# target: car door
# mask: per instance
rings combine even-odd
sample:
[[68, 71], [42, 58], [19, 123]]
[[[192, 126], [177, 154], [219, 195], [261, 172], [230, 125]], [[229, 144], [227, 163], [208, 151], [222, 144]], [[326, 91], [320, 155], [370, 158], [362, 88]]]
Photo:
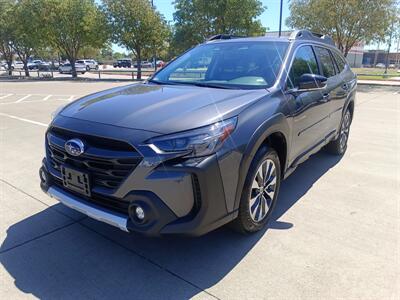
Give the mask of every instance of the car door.
[[333, 57], [337, 67], [337, 87], [335, 93], [331, 99], [331, 126], [331, 130], [337, 130], [339, 129], [342, 117], [343, 108], [350, 93], [354, 84], [354, 77], [347, 63], [341, 54], [337, 51], [332, 50], [331, 53]]
[[319, 90], [297, 91], [299, 82], [300, 76], [304, 74], [320, 74], [320, 68], [313, 49], [312, 45], [302, 45], [295, 52], [289, 72], [287, 83], [287, 91], [288, 101], [292, 114], [292, 144], [290, 156], [290, 163], [296, 164], [307, 158], [307, 154], [321, 145], [324, 141], [329, 114], [329, 110], [327, 106], [328, 96], [324, 88]]
[[343, 107], [344, 101], [347, 95], [347, 86], [344, 81], [333, 58], [332, 52], [328, 48], [317, 46], [314, 48], [318, 59], [322, 73], [328, 79], [326, 83], [325, 94], [329, 95], [327, 100], [327, 106], [329, 115], [328, 122], [326, 122], [325, 134], [327, 138], [333, 136], [340, 122], [341, 114], [341, 108]]

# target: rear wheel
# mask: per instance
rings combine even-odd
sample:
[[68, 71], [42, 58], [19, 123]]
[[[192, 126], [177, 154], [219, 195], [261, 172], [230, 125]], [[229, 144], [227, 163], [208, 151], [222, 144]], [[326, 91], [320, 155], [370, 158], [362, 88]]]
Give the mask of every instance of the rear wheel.
[[275, 150], [263, 146], [256, 154], [252, 162], [247, 175], [242, 193], [238, 216], [234, 223], [235, 229], [243, 233], [252, 233], [260, 230], [267, 224], [271, 217], [272, 212], [276, 204], [281, 179], [279, 158]]
[[347, 109], [342, 119], [339, 135], [336, 139], [327, 144], [326, 149], [331, 153], [335, 155], [343, 155], [345, 152], [347, 148], [347, 144], [349, 135], [352, 116], [350, 111], [351, 110]]

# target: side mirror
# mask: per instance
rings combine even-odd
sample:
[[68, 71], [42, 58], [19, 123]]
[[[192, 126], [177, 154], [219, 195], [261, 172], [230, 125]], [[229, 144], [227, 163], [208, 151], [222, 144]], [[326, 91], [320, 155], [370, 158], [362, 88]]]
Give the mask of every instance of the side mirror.
[[324, 88], [326, 85], [327, 78], [326, 77], [321, 75], [313, 74], [306, 73], [306, 74], [301, 75], [299, 79], [299, 91], [315, 90]]

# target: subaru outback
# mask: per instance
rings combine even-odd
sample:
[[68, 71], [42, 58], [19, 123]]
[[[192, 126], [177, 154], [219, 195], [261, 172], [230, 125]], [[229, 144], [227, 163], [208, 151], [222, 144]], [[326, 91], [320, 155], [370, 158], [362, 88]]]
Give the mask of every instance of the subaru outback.
[[150, 235], [182, 234], [201, 235], [230, 222], [242, 233], [252, 233], [266, 226], [277, 203], [281, 181], [287, 177], [304, 161], [323, 148], [336, 155], [345, 154], [353, 114], [356, 89], [356, 77], [330, 37], [301, 30], [292, 33], [290, 37], [272, 38], [268, 37], [236, 38], [225, 35], [218, 35], [191, 49], [168, 64], [145, 82], [111, 89], [86, 96], [69, 104], [55, 113], [46, 133], [46, 154], [39, 172], [43, 191], [60, 202], [95, 219], [105, 222], [128, 232], [138, 232]]

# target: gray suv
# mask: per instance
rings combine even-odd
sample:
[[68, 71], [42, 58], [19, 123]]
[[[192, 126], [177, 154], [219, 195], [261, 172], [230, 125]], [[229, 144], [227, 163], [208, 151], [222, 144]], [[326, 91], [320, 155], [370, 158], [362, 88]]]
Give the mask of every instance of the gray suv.
[[44, 191], [64, 204], [89, 216], [129, 232], [139, 232], [149, 235], [184, 234], [201, 235], [230, 222], [241, 232], [250, 233], [262, 229], [270, 219], [277, 202], [280, 183], [295, 170], [297, 166], [323, 147], [337, 155], [343, 155], [346, 149], [354, 108], [356, 77], [330, 38], [303, 30], [294, 32], [287, 38], [236, 38], [225, 35], [218, 35], [188, 51], [167, 65], [146, 82], [120, 87], [90, 95], [71, 103], [56, 113], [46, 133], [46, 155], [40, 170], [41, 186]]

